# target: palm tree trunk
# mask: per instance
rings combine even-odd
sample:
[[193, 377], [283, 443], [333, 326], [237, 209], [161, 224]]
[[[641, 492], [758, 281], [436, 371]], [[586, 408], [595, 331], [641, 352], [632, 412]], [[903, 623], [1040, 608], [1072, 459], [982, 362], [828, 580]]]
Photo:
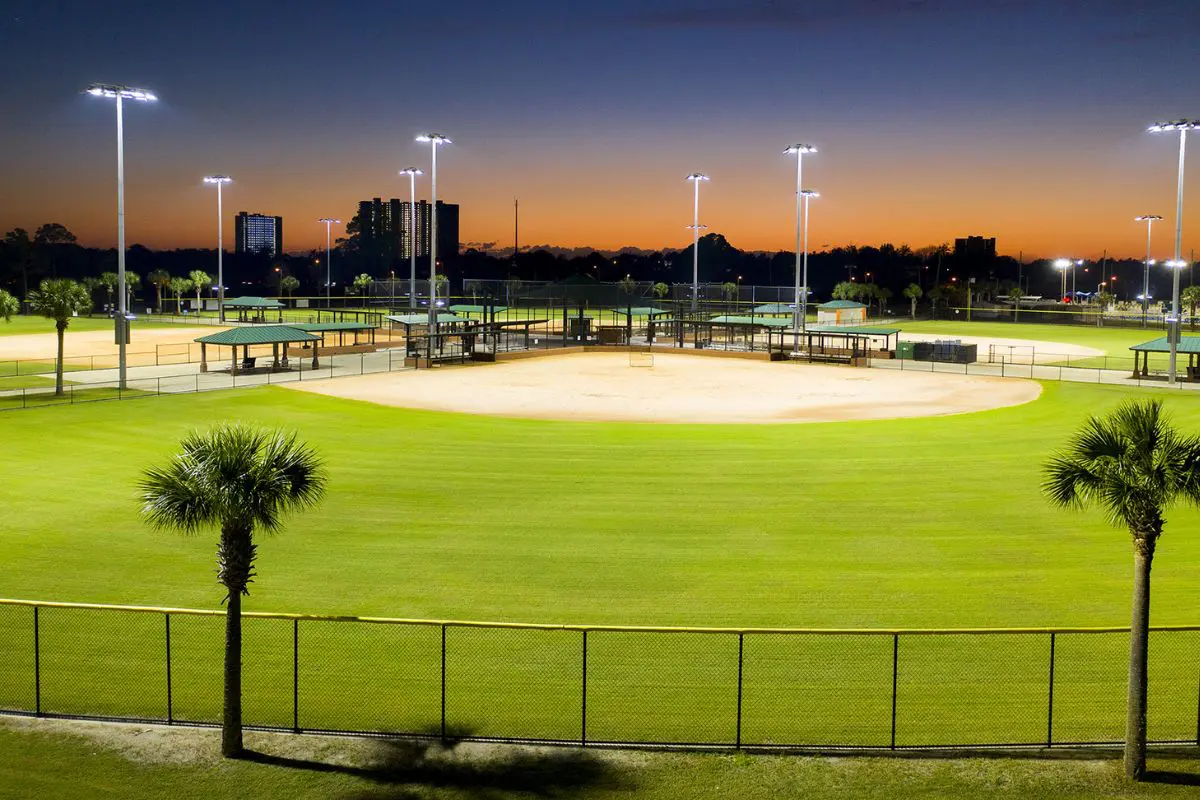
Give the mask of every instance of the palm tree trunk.
[[1131, 625], [1126, 737], [1124, 753], [1124, 763], [1126, 774], [1134, 780], [1144, 779], [1146, 767], [1148, 635], [1150, 608], [1150, 587], [1151, 567], [1155, 547], [1156, 533], [1145, 536], [1134, 534], [1135, 560], [1132, 621]]
[[61, 322], [56, 323], [57, 337], [56, 383], [56, 395], [61, 397], [64, 393], [64, 345], [65, 331], [67, 326], [65, 322]]
[[243, 753], [241, 692], [241, 652], [242, 646], [241, 603], [241, 590], [230, 588], [227, 607], [224, 667], [224, 695], [222, 741], [222, 756], [234, 759]]

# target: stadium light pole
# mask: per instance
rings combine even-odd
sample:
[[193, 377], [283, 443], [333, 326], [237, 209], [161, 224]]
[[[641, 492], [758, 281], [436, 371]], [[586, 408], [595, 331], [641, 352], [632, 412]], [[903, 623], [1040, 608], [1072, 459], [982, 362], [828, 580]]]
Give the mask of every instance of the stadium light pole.
[[223, 280], [223, 213], [222, 188], [224, 184], [230, 183], [232, 179], [225, 175], [211, 175], [203, 178], [204, 184], [215, 184], [217, 188], [217, 206], [218, 228], [217, 257], [218, 265], [217, 274], [218, 296], [218, 320], [223, 322], [224, 285]]
[[401, 176], [407, 175], [410, 179], [410, 221], [409, 238], [410, 260], [409, 301], [410, 308], [416, 309], [415, 303], [416, 297], [416, 266], [417, 234], [417, 218], [415, 188], [415, 182], [416, 176], [424, 174], [423, 170], [415, 167], [409, 167], [398, 171]]
[[1181, 268], [1177, 265], [1182, 262], [1182, 221], [1184, 190], [1186, 136], [1188, 131], [1200, 129], [1200, 119], [1180, 119], [1179, 120], [1159, 122], [1149, 127], [1149, 131], [1153, 133], [1178, 131], [1180, 136], [1178, 162], [1176, 220], [1174, 255], [1171, 261], [1167, 262], [1174, 272], [1173, 285], [1172, 312], [1173, 322], [1168, 323], [1168, 335], [1170, 346], [1169, 370], [1168, 377], [1169, 383], [1174, 384], [1177, 378], [1176, 367], [1178, 346], [1180, 335], [1179, 312], [1179, 275]]
[[125, 258], [124, 165], [123, 142], [123, 101], [153, 102], [158, 99], [151, 91], [115, 84], [93, 83], [85, 90], [89, 95], [115, 99], [116, 107], [117, 157], [118, 284], [118, 313], [115, 320], [115, 336], [118, 346], [118, 381], [120, 390], [126, 388], [128, 327]]
[[796, 246], [795, 289], [793, 321], [793, 329], [801, 329], [804, 320], [800, 315], [800, 308], [802, 303], [801, 292], [801, 282], [802, 258], [801, 254], [803, 189], [802, 188], [802, 164], [804, 155], [818, 152], [816, 147], [810, 144], [795, 144], [788, 147], [783, 151], [785, 155], [796, 155], [797, 161], [796, 200]]
[[698, 172], [687, 175], [686, 179], [694, 184], [694, 216], [693, 223], [690, 227], [693, 231], [693, 274], [691, 310], [696, 313], [698, 306], [698, 246], [699, 230], [708, 226], [701, 226], [699, 222], [699, 187], [702, 182], [710, 181], [709, 176], [703, 173]]
[[1061, 281], [1060, 302], [1066, 295], [1066, 271], [1072, 267], [1074, 262], [1069, 259], [1063, 258], [1058, 258], [1053, 263], [1054, 268], [1060, 271]]
[[324, 223], [326, 227], [326, 244], [327, 256], [326, 261], [327, 271], [326, 290], [327, 308], [331, 308], [331, 224], [340, 224], [342, 220], [333, 218], [320, 218], [318, 222]]
[[[810, 189], [805, 189], [800, 192], [803, 200], [803, 235], [802, 282], [798, 307], [800, 315], [800, 328], [806, 331], [807, 309], [807, 298], [809, 293], [807, 283], [808, 237], [809, 203], [812, 198], [819, 197], [819, 193]], [[798, 350], [798, 336], [794, 341]]]
[[1180, 323], [1180, 276], [1183, 270], [1188, 266], [1188, 262], [1177, 258], [1165, 261], [1165, 266], [1169, 268], [1173, 274], [1172, 281], [1172, 297], [1171, 316], [1168, 321], [1169, 357], [1168, 382], [1174, 385], [1177, 381], [1177, 354], [1179, 341]]
[[436, 334], [437, 325], [436, 292], [437, 262], [437, 150], [439, 145], [452, 144], [452, 140], [444, 135], [437, 133], [423, 133], [416, 136], [416, 141], [431, 144], [431, 185], [430, 258], [430, 300], [428, 328], [431, 334]]
[[1146, 258], [1144, 264], [1144, 281], [1142, 297], [1143, 328], [1147, 327], [1150, 267], [1153, 263], [1151, 256], [1152, 226], [1154, 222], [1163, 220], [1160, 215], [1142, 215], [1135, 218], [1135, 221], [1143, 221], [1147, 223], [1147, 239]]

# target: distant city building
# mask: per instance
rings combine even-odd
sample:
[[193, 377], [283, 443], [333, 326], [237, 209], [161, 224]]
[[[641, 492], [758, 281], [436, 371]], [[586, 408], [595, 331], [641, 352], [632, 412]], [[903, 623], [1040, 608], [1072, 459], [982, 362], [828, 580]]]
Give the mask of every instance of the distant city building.
[[283, 253], [282, 217], [241, 211], [235, 218], [235, 240], [237, 253], [265, 253], [273, 258]]
[[994, 237], [988, 238], [977, 236], [956, 239], [954, 254], [957, 259], [964, 259], [976, 261], [989, 260], [996, 258], [996, 241]]
[[[430, 253], [431, 207], [427, 200], [416, 203], [416, 229], [412, 224], [412, 206], [410, 202], [393, 199], [385, 201], [379, 198], [359, 203], [360, 245], [361, 251], [381, 268], [385, 268], [395, 259], [408, 260], [415, 245], [417, 258], [428, 258]], [[438, 260], [452, 260], [459, 252], [459, 206], [438, 201]]]

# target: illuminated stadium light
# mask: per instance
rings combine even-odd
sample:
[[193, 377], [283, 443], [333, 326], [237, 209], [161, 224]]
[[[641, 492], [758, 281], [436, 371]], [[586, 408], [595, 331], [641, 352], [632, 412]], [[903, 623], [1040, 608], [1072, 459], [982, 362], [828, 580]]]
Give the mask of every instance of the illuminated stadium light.
[[[796, 258], [794, 277], [793, 329], [806, 329], [807, 280], [805, 275], [802, 283], [802, 272], [806, 273], [807, 237], [805, 232], [802, 237], [804, 226], [802, 209], [804, 205], [802, 182], [802, 173], [803, 155], [817, 153], [817, 148], [810, 144], [800, 144], [789, 145], [783, 152], [786, 155], [795, 155], [797, 159], [796, 190]], [[799, 338], [797, 335], [794, 339], [794, 348], [798, 350]], [[801, 289], [803, 284], [805, 291]]]
[[708, 226], [701, 226], [699, 222], [699, 187], [701, 183], [711, 181], [710, 177], [704, 173], [696, 172], [687, 176], [686, 180], [692, 182], [694, 186], [694, 216], [693, 223], [690, 227], [693, 231], [693, 275], [691, 308], [693, 312], [697, 310], [698, 300], [698, 242], [699, 230]]
[[[437, 316], [437, 230], [438, 226], [437, 195], [437, 150], [439, 145], [452, 144], [452, 140], [440, 133], [422, 133], [415, 137], [416, 141], [431, 144], [431, 188], [430, 211], [430, 264], [429, 291], [430, 295], [428, 329], [430, 334], [436, 334], [438, 321]], [[432, 337], [429, 341], [431, 347], [433, 342]]]
[[223, 319], [224, 286], [223, 277], [223, 226], [222, 189], [223, 185], [232, 182], [231, 177], [224, 175], [211, 175], [203, 178], [203, 183], [216, 185], [217, 189], [218, 243], [217, 251], [218, 265], [217, 275], [218, 297], [218, 320]]
[[157, 101], [157, 95], [147, 90], [114, 84], [92, 83], [85, 92], [92, 96], [149, 102]]
[[409, 300], [410, 308], [416, 308], [416, 262], [417, 240], [417, 217], [415, 193], [415, 184], [416, 176], [425, 174], [423, 170], [415, 167], [408, 167], [399, 171], [399, 175], [410, 177], [410, 216], [409, 239], [410, 261]]
[[[1185, 170], [1186, 137], [1188, 131], [1200, 129], [1200, 120], [1192, 119], [1177, 119], [1179, 120], [1158, 122], [1150, 126], [1148, 130], [1155, 133], [1179, 131], [1179, 149], [1177, 175], [1177, 198], [1175, 236], [1173, 262], [1180, 262], [1182, 258], [1182, 225]], [[1177, 381], [1177, 355], [1180, 333], [1178, 322], [1180, 315], [1179, 301], [1180, 289], [1180, 270], [1176, 268], [1173, 272], [1172, 308], [1171, 315], [1175, 322], [1167, 328], [1170, 347], [1168, 377], [1169, 384], [1174, 385]]]

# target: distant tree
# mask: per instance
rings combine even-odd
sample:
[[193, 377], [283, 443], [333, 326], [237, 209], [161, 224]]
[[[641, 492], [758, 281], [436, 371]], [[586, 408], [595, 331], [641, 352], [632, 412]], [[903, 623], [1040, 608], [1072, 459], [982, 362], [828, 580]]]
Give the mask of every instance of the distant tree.
[[1064, 448], [1046, 463], [1043, 490], [1053, 503], [1065, 507], [1101, 506], [1112, 525], [1125, 527], [1133, 539], [1135, 563], [1124, 764], [1127, 775], [1139, 781], [1145, 776], [1148, 644], [1151, 568], [1158, 538], [1163, 534], [1165, 510], [1182, 500], [1192, 505], [1200, 504], [1200, 437], [1182, 435], [1163, 413], [1161, 400], [1127, 402], [1105, 417], [1090, 417]]
[[903, 291], [903, 296], [910, 300], [911, 306], [911, 316], [915, 321], [917, 304], [920, 299], [923, 295], [923, 291], [919, 285], [915, 283], [910, 283]]
[[282, 278], [280, 282], [281, 289], [287, 294], [290, 299], [294, 292], [300, 285], [300, 281], [295, 276], [287, 275]]
[[847, 281], [843, 281], [836, 284], [833, 289], [831, 295], [832, 299], [837, 300], [854, 300], [861, 295], [861, 285], [855, 282]]
[[81, 284], [68, 279], [48, 279], [41, 282], [39, 289], [30, 292], [28, 299], [33, 312], [55, 321], [57, 336], [56, 395], [63, 395], [64, 347], [64, 337], [70, 321], [76, 315], [89, 313], [93, 304], [88, 292]]
[[98, 279], [100, 285], [104, 287], [106, 291], [106, 303], [110, 308], [113, 303], [113, 296], [117, 288], [119, 282], [119, 278], [116, 272], [107, 271], [102, 273]]
[[34, 247], [50, 265], [51, 277], [57, 277], [56, 271], [57, 263], [56, 252], [59, 246], [69, 244], [75, 244], [77, 240], [74, 234], [69, 231], [66, 227], [59, 223], [49, 223], [39, 226], [34, 235], [33, 241]]
[[360, 294], [365, 294], [372, 281], [372, 277], [366, 273], [362, 273], [354, 278], [352, 286], [355, 293]]
[[618, 283], [619, 290], [627, 295], [632, 295], [636, 289], [637, 283], [632, 279], [631, 275], [627, 274]]
[[226, 618], [222, 755], [235, 758], [243, 753], [241, 700], [242, 650], [241, 599], [255, 575], [256, 545], [253, 534], [279, 532], [285, 514], [315, 507], [323, 496], [327, 478], [321, 458], [310, 448], [298, 442], [296, 436], [277, 431], [258, 430], [238, 424], [221, 424], [204, 433], [191, 433], [181, 442], [180, 453], [164, 466], [147, 469], [139, 483], [143, 517], [156, 528], [192, 534], [213, 526], [220, 527], [217, 577], [226, 590]]
[[0, 316], [6, 323], [10, 321], [12, 316], [18, 314], [21, 305], [15, 296], [0, 288]]
[[1116, 299], [1115, 295], [1112, 293], [1107, 291], [1103, 291], [1095, 294], [1095, 301], [1099, 307], [1099, 311], [1103, 314], [1103, 312], [1112, 306]]
[[739, 288], [737, 284], [733, 282], [724, 282], [721, 286], [721, 293], [725, 300], [734, 300], [738, 298], [739, 292]]
[[135, 290], [141, 287], [141, 277], [136, 273], [126, 269], [125, 277], [126, 295], [126, 309], [131, 311], [133, 303], [133, 295]]
[[170, 286], [171, 276], [167, 271], [162, 269], [155, 269], [148, 274], [147, 279], [155, 288], [156, 292], [156, 306], [161, 314], [163, 307], [163, 292]]
[[954, 296], [954, 290], [950, 287], [943, 285], [936, 286], [928, 291], [927, 296], [930, 298], [933, 315], [936, 319], [936, 312], [939, 301], [947, 301]]
[[192, 284], [192, 289], [196, 292], [197, 307], [197, 311], [203, 310], [202, 292], [212, 285], [212, 278], [205, 272], [201, 270], [194, 270], [189, 273], [188, 278]]
[[448, 299], [448, 294], [449, 278], [445, 273], [439, 272], [436, 276], [435, 284], [436, 286], [436, 295], [444, 299]]
[[1193, 330], [1196, 326], [1196, 319], [1197, 307], [1200, 306], [1200, 286], [1192, 285], [1183, 289], [1180, 296], [1181, 302], [1188, 306], [1189, 310], [1190, 325]]
[[872, 285], [872, 293], [874, 297], [878, 302], [881, 316], [885, 314], [887, 302], [892, 297], [893, 293], [891, 289], [885, 286], [876, 285]]
[[177, 314], [182, 314], [182, 295], [192, 290], [193, 286], [191, 279], [179, 277], [172, 277], [169, 283], [169, 291], [175, 297]]
[[4, 241], [5, 247], [13, 256], [19, 267], [22, 278], [22, 294], [27, 300], [29, 295], [28, 274], [33, 251], [33, 243], [27, 231], [23, 228], [17, 227], [5, 234]]
[[670, 293], [670, 286], [664, 282], [656, 282], [653, 286], [653, 294], [657, 299], [661, 300], [667, 297]]
[[1007, 296], [1013, 302], [1014, 310], [1014, 322], [1018, 321], [1019, 319], [1020, 302], [1023, 296], [1023, 293], [1020, 288], [1015, 287], [1010, 289]]

